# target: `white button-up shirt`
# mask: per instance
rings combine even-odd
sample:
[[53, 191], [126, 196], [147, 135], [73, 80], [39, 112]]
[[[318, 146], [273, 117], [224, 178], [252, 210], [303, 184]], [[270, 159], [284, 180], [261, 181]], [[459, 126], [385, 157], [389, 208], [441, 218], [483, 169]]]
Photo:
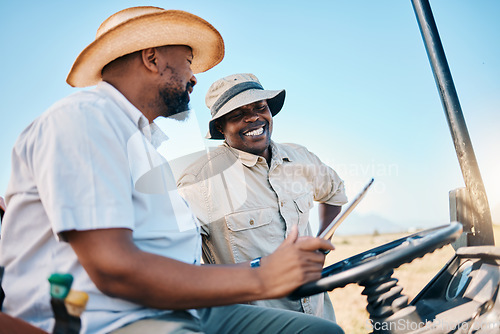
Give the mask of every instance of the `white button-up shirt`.
[[82, 316], [83, 332], [106, 333], [135, 320], [160, 314], [168, 311], [150, 309], [133, 303], [103, 295], [96, 287], [80, 264], [70, 245], [61, 241], [61, 232], [72, 230], [90, 230], [110, 228], [126, 228], [133, 231], [134, 242], [142, 250], [189, 263], [198, 264], [201, 256], [201, 241], [196, 221], [184, 200], [179, 195], [168, 164], [151, 143], [159, 143], [166, 138], [154, 124], [150, 125], [147, 119], [121, 93], [108, 83], [101, 82], [95, 89], [76, 93], [58, 102], [26, 128], [16, 142], [12, 155], [12, 174], [6, 196], [9, 209], [4, 218], [0, 243], [0, 265], [5, 266], [3, 286], [6, 293], [4, 312], [28, 321], [50, 332], [53, 323], [48, 278], [54, 272], [71, 273], [74, 277], [73, 289], [88, 292], [89, 298], [86, 310]]

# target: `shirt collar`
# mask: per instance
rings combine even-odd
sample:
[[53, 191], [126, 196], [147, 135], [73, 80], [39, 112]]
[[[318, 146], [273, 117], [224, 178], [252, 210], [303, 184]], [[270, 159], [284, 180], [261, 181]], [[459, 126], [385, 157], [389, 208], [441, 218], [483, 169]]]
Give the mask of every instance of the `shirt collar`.
[[252, 167], [256, 165], [259, 159], [260, 158], [264, 159], [261, 157], [247, 152], [231, 147], [224, 141], [223, 146], [227, 147], [242, 163], [243, 164], [248, 167]]
[[[227, 147], [246, 167], [251, 167], [255, 166], [260, 159], [266, 161], [263, 157], [231, 147], [224, 141], [223, 146]], [[291, 161], [288, 156], [288, 154], [284, 151], [271, 140], [270, 144], [272, 155], [271, 154], [272, 164], [281, 164], [285, 161]]]
[[284, 160], [289, 162], [292, 161], [286, 151], [282, 150], [280, 146], [275, 144], [271, 139], [270, 147], [271, 147], [272, 156], [271, 154], [272, 159], [272, 163], [282, 164]]
[[109, 83], [104, 81], [100, 81], [97, 85], [96, 90], [103, 92], [115, 102], [124, 112], [128, 117], [149, 140], [151, 140], [151, 130], [149, 126], [149, 122], [147, 118], [143, 115], [141, 111], [134, 106], [122, 93]]
[[149, 128], [151, 133], [151, 143], [157, 150], [161, 145], [161, 144], [169, 139], [169, 138], [161, 129], [157, 124], [153, 122], [154, 123], [149, 124]]

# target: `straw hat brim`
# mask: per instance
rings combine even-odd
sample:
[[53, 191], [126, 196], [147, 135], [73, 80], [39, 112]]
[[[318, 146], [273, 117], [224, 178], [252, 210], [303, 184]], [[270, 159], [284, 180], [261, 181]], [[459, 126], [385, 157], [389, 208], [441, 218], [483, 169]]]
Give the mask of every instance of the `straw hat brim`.
[[206, 71], [219, 63], [224, 58], [224, 44], [221, 35], [211, 24], [197, 16], [190, 13], [178, 10], [166, 10], [161, 12], [153, 13], [132, 18], [107, 31], [86, 47], [78, 56], [67, 77], [67, 83], [74, 87], [84, 87], [96, 85], [101, 79], [101, 71], [105, 65], [122, 56], [144, 49], [168, 45], [188, 45], [193, 51], [193, 60], [191, 68], [195, 74]]
[[207, 139], [224, 139], [224, 135], [220, 131], [216, 129], [215, 121], [220, 118], [238, 108], [261, 100], [267, 100], [268, 105], [272, 116], [274, 117], [283, 107], [286, 93], [285, 90], [266, 90], [250, 89], [239, 94], [224, 105], [212, 118], [209, 123], [209, 130], [206, 136]]

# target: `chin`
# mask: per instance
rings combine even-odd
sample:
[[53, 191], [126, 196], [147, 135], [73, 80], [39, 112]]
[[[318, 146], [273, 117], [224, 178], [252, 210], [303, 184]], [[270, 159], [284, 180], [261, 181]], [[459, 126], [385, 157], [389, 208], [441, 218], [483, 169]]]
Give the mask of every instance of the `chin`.
[[246, 151], [255, 155], [257, 155], [262, 156], [269, 147], [269, 141], [268, 143], [264, 145], [264, 144], [259, 145], [247, 146], [247, 147]]

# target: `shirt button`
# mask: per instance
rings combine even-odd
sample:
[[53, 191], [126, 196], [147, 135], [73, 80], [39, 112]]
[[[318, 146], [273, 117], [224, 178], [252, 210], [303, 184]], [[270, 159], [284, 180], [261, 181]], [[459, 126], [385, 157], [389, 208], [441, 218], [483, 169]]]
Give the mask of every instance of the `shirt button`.
[[307, 298], [303, 298], [303, 303], [306, 303], [307, 302]]
[[250, 225], [254, 225], [254, 221], [252, 218], [249, 222]]
[[280, 203], [281, 207], [285, 206], [284, 205], [284, 202], [282, 200]]

